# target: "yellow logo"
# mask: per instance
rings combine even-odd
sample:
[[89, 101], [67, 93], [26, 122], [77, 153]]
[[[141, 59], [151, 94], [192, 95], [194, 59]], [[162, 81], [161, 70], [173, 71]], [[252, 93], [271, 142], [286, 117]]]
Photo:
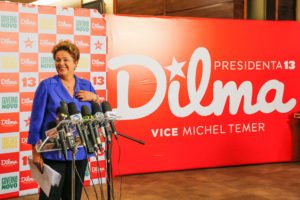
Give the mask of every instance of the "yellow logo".
[[11, 136], [9, 137], [3, 137], [2, 140], [2, 150], [13, 149], [18, 148], [19, 141], [18, 140], [18, 136]]

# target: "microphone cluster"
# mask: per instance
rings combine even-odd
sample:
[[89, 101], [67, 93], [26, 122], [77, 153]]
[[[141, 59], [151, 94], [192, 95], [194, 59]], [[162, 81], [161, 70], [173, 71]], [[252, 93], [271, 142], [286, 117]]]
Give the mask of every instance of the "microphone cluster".
[[[81, 112], [79, 112], [75, 103], [74, 102], [68, 103], [61, 101], [60, 106], [56, 110], [56, 121], [49, 122], [47, 128], [46, 135], [50, 133], [57, 132], [56, 137], [51, 137], [54, 138], [55, 147], [62, 150], [64, 156], [67, 161], [68, 158], [67, 149], [73, 150], [76, 149], [77, 143], [80, 138], [79, 144], [80, 144], [84, 147], [87, 153], [93, 153], [98, 151], [103, 151], [101, 137], [110, 140], [112, 132], [116, 135], [116, 133], [113, 121], [117, 119], [118, 116], [111, 110], [110, 104], [106, 101], [101, 104], [101, 109], [98, 103], [92, 102], [92, 113], [88, 107], [84, 105], [81, 108]], [[102, 107], [103, 112], [100, 112]], [[109, 125], [110, 129], [107, 129]]]

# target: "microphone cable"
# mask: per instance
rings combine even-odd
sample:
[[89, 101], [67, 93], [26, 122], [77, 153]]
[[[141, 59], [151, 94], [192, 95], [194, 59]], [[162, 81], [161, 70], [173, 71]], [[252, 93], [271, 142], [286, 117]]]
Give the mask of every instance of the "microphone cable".
[[89, 165], [87, 165], [90, 176], [90, 180], [91, 180], [94, 192], [95, 192], [96, 198], [98, 200], [98, 197], [95, 185], [93, 179], [92, 179]]
[[101, 170], [99, 161], [98, 156], [98, 152], [96, 153], [95, 151], [97, 163], [97, 173], [98, 177], [99, 185], [101, 196], [101, 198], [102, 200], [105, 199], [104, 196], [103, 185], [101, 173], [100, 169]]
[[[119, 140], [115, 140], [117, 141], [119, 151], [118, 162], [117, 167], [118, 165], [117, 171], [118, 169], [118, 174], [121, 174], [120, 172], [120, 168], [121, 154], [121, 146], [119, 142]], [[122, 196], [122, 180], [123, 176], [121, 175], [120, 176], [120, 186], [119, 188], [120, 192], [119, 196], [120, 200], [121, 200]]]
[[[77, 169], [76, 164], [75, 167], [76, 175], [77, 175], [79, 179], [83, 189], [84, 189], [85, 194], [88, 200], [89, 200], [89, 197], [85, 187], [84, 186], [83, 182], [81, 178]], [[87, 165], [88, 167], [88, 163], [87, 161]]]

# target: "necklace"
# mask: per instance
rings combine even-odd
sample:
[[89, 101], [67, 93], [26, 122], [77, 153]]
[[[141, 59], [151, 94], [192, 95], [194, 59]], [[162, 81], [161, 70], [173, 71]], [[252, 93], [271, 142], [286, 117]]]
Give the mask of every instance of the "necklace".
[[69, 82], [64, 82], [66, 81], [62, 80], [63, 85], [69, 90], [73, 89], [74, 88], [75, 80], [73, 82], [73, 80]]

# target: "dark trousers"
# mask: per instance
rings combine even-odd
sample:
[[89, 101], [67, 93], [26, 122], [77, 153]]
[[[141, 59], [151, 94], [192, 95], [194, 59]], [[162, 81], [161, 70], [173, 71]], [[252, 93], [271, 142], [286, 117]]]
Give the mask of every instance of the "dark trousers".
[[[59, 184], [59, 186], [52, 186], [51, 189], [49, 197], [47, 197], [45, 193], [44, 193], [41, 188], [40, 193], [39, 200], [71, 200], [72, 179], [72, 162], [70, 161], [60, 161], [50, 160], [44, 159], [44, 163], [48, 165], [60, 174], [61, 174], [61, 180]], [[82, 181], [84, 181], [84, 178], [87, 165], [87, 160], [76, 160], [76, 167]], [[78, 176], [76, 172], [75, 177], [75, 198], [76, 200], [80, 200], [81, 198], [82, 189], [82, 185]]]

